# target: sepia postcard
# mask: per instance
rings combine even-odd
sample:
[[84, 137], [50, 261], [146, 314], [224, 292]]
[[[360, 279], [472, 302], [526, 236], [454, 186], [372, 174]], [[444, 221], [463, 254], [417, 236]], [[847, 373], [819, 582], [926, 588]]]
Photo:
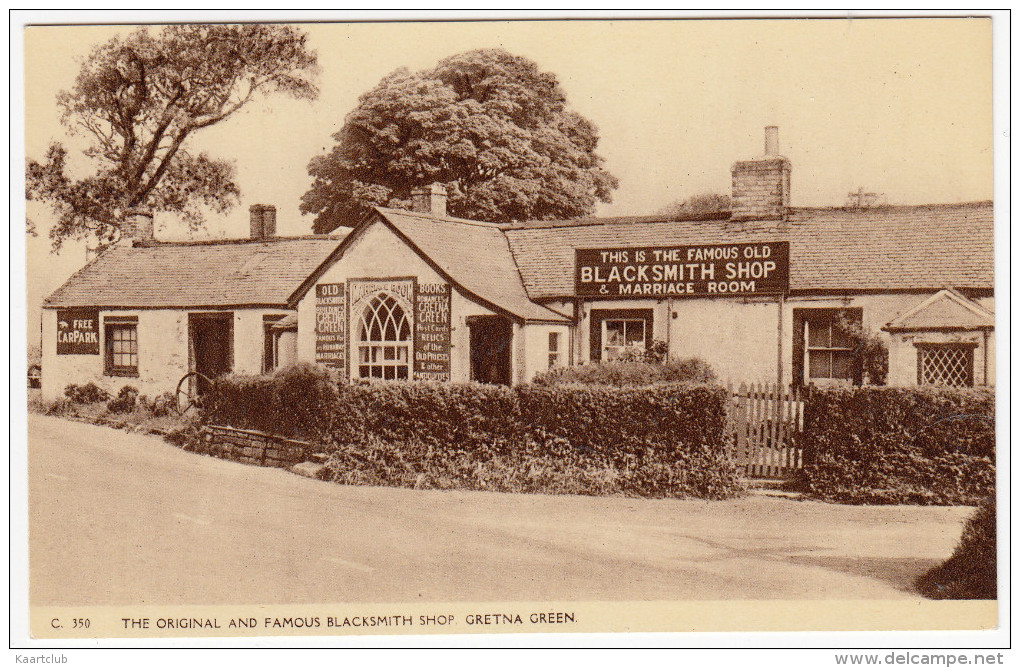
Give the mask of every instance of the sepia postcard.
[[99, 638], [102, 642], [319, 638], [555, 634], [566, 645], [581, 634], [669, 633], [704, 637], [712, 632], [796, 634], [876, 633], [971, 632], [969, 648], [1003, 624], [1002, 508], [1004, 423], [996, 421], [996, 389], [1008, 351], [995, 256], [1005, 194], [995, 191], [992, 17], [655, 17], [380, 21], [238, 16], [178, 21], [69, 21], [56, 12], [20, 26], [24, 61], [25, 233], [25, 338], [25, 366], [14, 365], [15, 423], [27, 418], [27, 444], [12, 443], [12, 512], [24, 507], [23, 563], [11, 572], [26, 601], [11, 617], [35, 648]]

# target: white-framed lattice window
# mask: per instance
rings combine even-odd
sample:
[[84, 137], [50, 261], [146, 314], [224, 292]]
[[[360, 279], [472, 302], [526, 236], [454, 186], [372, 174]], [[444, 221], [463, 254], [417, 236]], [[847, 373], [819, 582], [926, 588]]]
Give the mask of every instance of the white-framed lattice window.
[[836, 324], [835, 318], [816, 318], [805, 321], [805, 331], [806, 365], [808, 381], [853, 380], [854, 354], [853, 342]]
[[957, 344], [917, 344], [918, 364], [918, 384], [960, 387], [970, 387], [974, 385], [974, 346]]
[[550, 332], [548, 340], [548, 367], [553, 368], [558, 366], [562, 366], [562, 341], [561, 343], [562, 336], [560, 332]]
[[361, 311], [355, 330], [357, 334], [357, 377], [396, 380], [407, 380], [410, 376], [412, 337], [412, 329], [409, 313], [393, 295], [383, 291], [370, 298]]
[[612, 361], [618, 359], [627, 352], [644, 352], [647, 347], [647, 324], [645, 319], [639, 319], [623, 318], [619, 319], [606, 319], [602, 321], [602, 361]]

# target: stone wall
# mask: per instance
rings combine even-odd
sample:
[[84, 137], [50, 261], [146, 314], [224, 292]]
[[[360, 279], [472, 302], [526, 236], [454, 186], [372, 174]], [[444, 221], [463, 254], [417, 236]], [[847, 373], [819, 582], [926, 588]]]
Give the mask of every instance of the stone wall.
[[221, 426], [211, 425], [203, 427], [201, 437], [203, 451], [207, 454], [222, 458], [263, 466], [286, 468], [303, 461], [313, 448], [309, 443], [284, 438], [252, 430], [244, 430]]

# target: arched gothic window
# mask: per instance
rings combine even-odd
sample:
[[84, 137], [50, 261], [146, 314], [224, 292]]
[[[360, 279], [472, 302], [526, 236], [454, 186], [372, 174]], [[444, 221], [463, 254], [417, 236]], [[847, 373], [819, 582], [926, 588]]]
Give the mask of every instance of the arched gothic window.
[[369, 300], [360, 315], [360, 320], [357, 325], [358, 339], [358, 377], [363, 378], [372, 378], [406, 380], [410, 377], [411, 324], [407, 314], [396, 298], [385, 292], [380, 292]]

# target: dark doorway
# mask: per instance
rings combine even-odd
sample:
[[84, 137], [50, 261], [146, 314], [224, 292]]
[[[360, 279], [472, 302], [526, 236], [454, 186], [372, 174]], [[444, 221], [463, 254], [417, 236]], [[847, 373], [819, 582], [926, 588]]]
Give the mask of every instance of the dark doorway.
[[471, 380], [482, 383], [510, 385], [512, 374], [512, 355], [513, 327], [511, 321], [499, 316], [480, 316], [467, 319], [470, 333]]
[[[229, 373], [232, 369], [233, 357], [233, 313], [189, 314], [189, 338], [190, 370], [197, 372], [210, 379]], [[204, 382], [200, 382], [196, 389], [200, 395], [208, 390]]]

